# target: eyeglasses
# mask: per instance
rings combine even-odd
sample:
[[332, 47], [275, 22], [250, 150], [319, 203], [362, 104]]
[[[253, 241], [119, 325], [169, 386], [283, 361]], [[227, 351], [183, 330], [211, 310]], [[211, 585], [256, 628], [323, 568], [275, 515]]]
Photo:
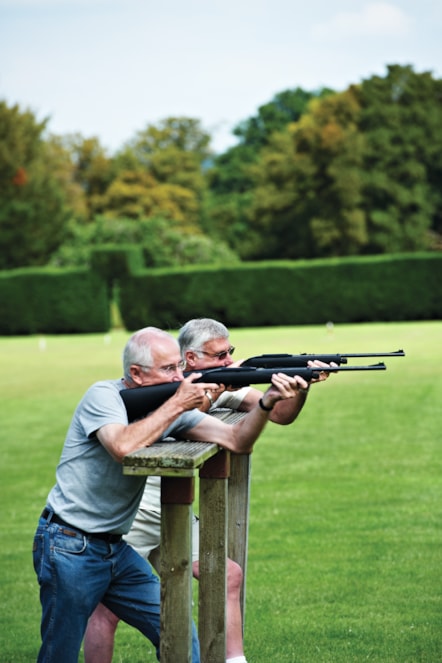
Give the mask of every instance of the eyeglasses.
[[[186, 360], [182, 360], [177, 363], [159, 367], [156, 369], [166, 374], [167, 375], [171, 375], [175, 373], [179, 370], [181, 371], [185, 368], [186, 364]], [[151, 370], [155, 370], [155, 366], [154, 367], [137, 364], [139, 366], [144, 369]]]
[[171, 375], [175, 373], [179, 370], [179, 371], [183, 371], [186, 365], [186, 361], [185, 360], [181, 360], [175, 364], [172, 364], [160, 367], [159, 368], [160, 371], [163, 372], [168, 375]]
[[228, 349], [217, 353], [210, 353], [203, 350], [195, 350], [195, 352], [203, 354], [208, 356], [214, 359], [224, 360], [227, 356], [228, 355], [233, 355], [235, 348], [234, 346], [230, 346]]

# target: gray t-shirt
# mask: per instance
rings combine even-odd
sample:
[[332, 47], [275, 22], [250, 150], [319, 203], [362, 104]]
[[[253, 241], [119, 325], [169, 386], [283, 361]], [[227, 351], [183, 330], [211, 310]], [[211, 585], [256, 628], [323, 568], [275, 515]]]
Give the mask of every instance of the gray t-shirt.
[[[90, 533], [105, 532], [124, 534], [129, 531], [143, 493], [146, 477], [124, 475], [122, 465], [113, 459], [96, 437], [95, 432], [104, 425], [113, 423], [128, 424], [126, 409], [119, 392], [125, 387], [121, 380], [96, 382], [89, 388], [77, 407], [68, 430], [61, 456], [56, 472], [56, 484], [49, 493], [47, 504], [58, 516], [73, 526]], [[206, 415], [198, 410], [192, 410], [181, 415], [162, 435], [161, 439], [170, 436], [181, 436], [200, 422]]]

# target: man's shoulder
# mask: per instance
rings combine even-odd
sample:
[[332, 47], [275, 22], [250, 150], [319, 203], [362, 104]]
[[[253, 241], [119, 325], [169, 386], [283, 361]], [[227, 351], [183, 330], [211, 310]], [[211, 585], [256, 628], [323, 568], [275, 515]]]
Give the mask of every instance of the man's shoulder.
[[89, 387], [86, 393], [92, 391], [100, 391], [104, 390], [113, 391], [120, 391], [125, 388], [122, 379], [115, 379], [111, 380], [101, 380], [94, 383]]
[[107, 398], [119, 396], [120, 391], [124, 388], [124, 384], [120, 378], [116, 380], [104, 380], [98, 381], [89, 386], [80, 402], [81, 403], [97, 400], [102, 400], [103, 397]]

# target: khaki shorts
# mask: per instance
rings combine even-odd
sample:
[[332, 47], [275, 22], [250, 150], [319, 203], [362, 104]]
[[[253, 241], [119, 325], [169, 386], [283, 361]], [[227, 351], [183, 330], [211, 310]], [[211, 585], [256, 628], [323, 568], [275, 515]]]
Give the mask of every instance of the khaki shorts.
[[[139, 509], [129, 532], [124, 538], [141, 556], [150, 561], [157, 571], [159, 570], [160, 536], [161, 532], [161, 512], [150, 510]], [[199, 522], [197, 517], [193, 514], [192, 523], [192, 561], [198, 561], [199, 557]]]

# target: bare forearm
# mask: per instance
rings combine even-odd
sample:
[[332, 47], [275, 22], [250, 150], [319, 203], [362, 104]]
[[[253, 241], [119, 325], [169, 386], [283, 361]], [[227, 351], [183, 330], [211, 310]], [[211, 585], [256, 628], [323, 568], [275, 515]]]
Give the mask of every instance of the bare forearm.
[[264, 428], [272, 411], [265, 411], [258, 404], [239, 422], [232, 426], [232, 451], [236, 453], [250, 453], [255, 442]]
[[[147, 417], [128, 426], [122, 437], [122, 441], [126, 441], [127, 445], [133, 447], [131, 451], [144, 446], [149, 446], [159, 439], [170, 425], [184, 412], [183, 408], [176, 402], [169, 400]], [[130, 454], [130, 451], [125, 452]]]
[[146, 447], [151, 445], [161, 437], [166, 430], [177, 418], [184, 411], [182, 406], [177, 399], [170, 399], [149, 416], [143, 419], [125, 426], [123, 425], [112, 424], [102, 427], [97, 433], [98, 438], [117, 462], [121, 462], [126, 455], [141, 448]]
[[297, 395], [290, 399], [287, 399], [277, 402], [270, 414], [269, 419], [272, 422], [281, 425], [287, 425], [292, 423], [299, 415], [306, 401], [308, 392], [300, 391]]
[[[272, 410], [269, 415], [269, 420], [275, 424], [284, 425], [291, 424], [297, 417], [301, 411], [306, 401], [308, 390], [301, 387], [293, 397], [276, 402]], [[256, 406], [263, 395], [261, 391], [255, 388], [251, 388], [238, 408], [243, 411], [249, 411]]]
[[256, 404], [246, 415], [242, 420], [233, 425], [227, 424], [211, 416], [206, 417], [192, 429], [187, 432], [187, 438], [200, 441], [209, 441], [219, 445], [235, 453], [250, 453], [256, 440], [264, 428], [268, 419], [269, 411], [264, 411]]

